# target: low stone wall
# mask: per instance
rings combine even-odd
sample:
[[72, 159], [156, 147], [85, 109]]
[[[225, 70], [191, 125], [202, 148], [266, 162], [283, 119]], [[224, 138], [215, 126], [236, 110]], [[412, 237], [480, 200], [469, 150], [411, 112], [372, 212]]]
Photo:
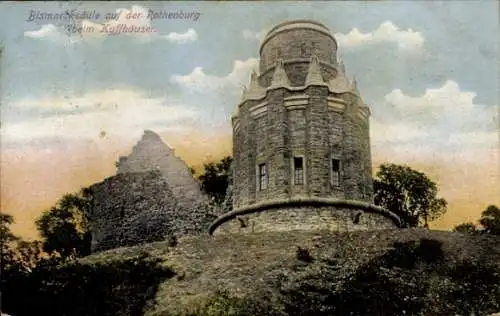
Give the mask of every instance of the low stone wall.
[[273, 201], [263, 204], [256, 204], [246, 208], [235, 210], [219, 217], [209, 228], [209, 233], [216, 235], [221, 234], [248, 233], [272, 231], [313, 230], [327, 229], [337, 231], [396, 229], [401, 226], [399, 218], [394, 214], [374, 205], [356, 201], [335, 200], [314, 198], [310, 199], [279, 201]]

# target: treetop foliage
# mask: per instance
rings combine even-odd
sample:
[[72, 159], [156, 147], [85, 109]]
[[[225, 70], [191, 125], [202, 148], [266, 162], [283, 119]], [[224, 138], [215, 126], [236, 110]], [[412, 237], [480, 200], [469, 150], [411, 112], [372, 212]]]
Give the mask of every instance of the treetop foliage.
[[474, 234], [478, 232], [478, 228], [477, 227], [474, 223], [470, 222], [466, 222], [468, 223], [463, 223], [454, 227], [453, 231], [463, 233]]
[[14, 219], [12, 215], [4, 213], [0, 213], [0, 239], [1, 243], [0, 246], [2, 247], [7, 246], [8, 243], [18, 240], [18, 236], [17, 238], [10, 230], [9, 226], [13, 224], [14, 223]]
[[478, 221], [479, 225], [471, 222], [463, 223], [454, 227], [453, 231], [458, 232], [472, 234], [483, 234], [500, 235], [500, 210], [497, 206], [493, 205], [489, 205], [482, 213], [480, 218]]
[[423, 173], [415, 170], [407, 166], [403, 166], [392, 164], [382, 164], [374, 180], [374, 198], [375, 204], [379, 205], [391, 211], [400, 217], [405, 227], [415, 227], [419, 226], [428, 227], [428, 222], [436, 219], [446, 212], [447, 202], [442, 198], [438, 198], [438, 189], [437, 184], [430, 179]]
[[480, 219], [480, 224], [484, 227], [485, 233], [487, 233], [496, 235], [500, 235], [500, 210], [497, 206], [493, 205], [489, 205], [483, 213]]
[[217, 162], [211, 162], [204, 165], [204, 171], [198, 178], [202, 190], [207, 194], [218, 204], [222, 204], [225, 198], [228, 185], [229, 185], [230, 169], [232, 161], [232, 157], [226, 155], [221, 161]]
[[48, 253], [57, 253], [63, 257], [69, 257], [73, 256], [78, 257], [84, 256], [90, 254], [90, 243], [91, 235], [88, 226], [88, 221], [87, 217], [89, 205], [89, 191], [85, 189], [80, 192], [75, 194], [65, 194], [51, 209], [44, 211], [40, 217], [36, 220], [36, 226], [43, 240], [43, 250]]

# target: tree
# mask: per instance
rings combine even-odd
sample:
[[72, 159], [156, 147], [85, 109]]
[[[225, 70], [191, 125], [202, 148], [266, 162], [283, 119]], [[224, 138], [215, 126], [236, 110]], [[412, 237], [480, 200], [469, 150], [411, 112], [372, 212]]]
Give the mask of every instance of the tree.
[[13, 216], [5, 213], [0, 213], [0, 269], [2, 269], [0, 276], [3, 271], [3, 268], [12, 264], [12, 262], [14, 255], [14, 247], [15, 243], [20, 239], [12, 233], [10, 227], [14, 222]]
[[475, 224], [471, 222], [468, 222], [455, 226], [453, 229], [454, 232], [458, 232], [466, 234], [476, 234], [480, 232], [480, 231]]
[[190, 175], [195, 175], [196, 171], [193, 167], [190, 167], [188, 168], [190, 173], [192, 174]]
[[18, 240], [19, 238], [12, 233], [10, 229], [10, 224], [11, 226], [14, 222], [13, 216], [5, 213], [0, 213], [0, 246], [3, 254], [4, 253], [5, 253], [12, 244], [14, 242]]
[[218, 204], [223, 203], [225, 198], [227, 188], [229, 184], [229, 175], [232, 157], [226, 155], [219, 163], [211, 162], [207, 164], [204, 164], [204, 172], [198, 178], [202, 190], [210, 196]]
[[4, 280], [4, 272], [10, 269], [13, 263], [14, 252], [12, 246], [18, 239], [15, 235], [11, 232], [10, 227], [14, 222], [13, 216], [4, 213], [0, 213], [0, 315], [2, 312], [2, 303], [3, 299], [2, 292]]
[[84, 189], [76, 194], [66, 194], [50, 209], [46, 211], [37, 219], [36, 224], [38, 230], [43, 239], [43, 250], [48, 253], [56, 253], [65, 258], [76, 257], [81, 257], [90, 254], [90, 248], [91, 236], [88, 224], [89, 193], [88, 189]]
[[414, 170], [409, 167], [392, 164], [382, 164], [374, 180], [374, 198], [375, 204], [383, 207], [399, 216], [402, 221], [404, 227], [428, 227], [428, 222], [434, 220], [446, 212], [447, 203], [444, 199], [437, 197], [438, 189], [436, 183], [429, 179], [424, 173]]
[[43, 243], [37, 240], [33, 241], [18, 240], [16, 246], [15, 253], [13, 257], [13, 263], [15, 264], [18, 271], [30, 272], [43, 260], [42, 255], [42, 251]]
[[15, 222], [12, 216], [7, 214], [0, 214], [0, 277], [6, 272], [28, 272], [36, 266], [41, 259], [41, 246], [39, 241], [26, 241], [14, 235], [11, 231], [9, 226]]
[[482, 225], [484, 229], [484, 233], [496, 235], [500, 235], [500, 210], [497, 206], [493, 205], [489, 205], [486, 209], [486, 210], [482, 212], [482, 215], [479, 221], [481, 225]]
[[478, 234], [485, 234], [500, 235], [500, 210], [497, 206], [493, 205], [489, 205], [482, 213], [479, 221], [480, 227], [478, 227], [473, 223], [469, 222], [458, 225], [453, 229], [453, 231], [465, 233]]

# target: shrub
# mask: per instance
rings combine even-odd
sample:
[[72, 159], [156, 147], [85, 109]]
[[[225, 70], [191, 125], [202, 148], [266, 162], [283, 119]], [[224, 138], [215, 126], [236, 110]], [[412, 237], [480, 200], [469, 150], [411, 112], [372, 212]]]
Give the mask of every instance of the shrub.
[[168, 246], [169, 247], [176, 247], [178, 244], [178, 240], [176, 236], [174, 235], [170, 235], [167, 240]]
[[431, 263], [440, 261], [444, 259], [444, 253], [442, 249], [442, 242], [432, 239], [422, 238], [419, 244], [416, 248], [414, 254], [415, 252], [415, 257], [423, 261], [424, 262]]
[[300, 246], [297, 246], [296, 254], [296, 258], [301, 261], [305, 262], [310, 263], [313, 261], [313, 257], [310, 254], [309, 249], [305, 248], [301, 248]]
[[62, 265], [41, 265], [28, 274], [12, 273], [6, 276], [4, 291], [5, 311], [16, 316], [44, 314], [44, 315], [105, 316], [136, 316], [143, 315], [143, 310], [147, 302], [153, 299], [159, 284], [164, 280], [172, 277], [175, 273], [168, 268], [162, 267], [159, 259], [149, 258], [146, 254], [127, 259], [108, 262], [89, 264], [84, 264], [77, 261]]
[[211, 295], [204, 301], [200, 302], [200, 304], [187, 306], [182, 310], [177, 312], [170, 312], [167, 316], [254, 316], [258, 315], [275, 316], [284, 316], [283, 314], [274, 309], [270, 303], [263, 300], [250, 297], [239, 298], [231, 295], [228, 291], [217, 291]]
[[442, 249], [442, 243], [437, 240], [422, 238], [418, 244], [416, 241], [403, 242], [397, 242], [393, 244], [394, 249], [387, 253], [383, 258], [387, 267], [392, 267], [394, 266], [406, 269], [414, 269], [417, 264], [421, 262], [426, 263], [432, 263], [440, 261], [444, 259], [444, 253]]

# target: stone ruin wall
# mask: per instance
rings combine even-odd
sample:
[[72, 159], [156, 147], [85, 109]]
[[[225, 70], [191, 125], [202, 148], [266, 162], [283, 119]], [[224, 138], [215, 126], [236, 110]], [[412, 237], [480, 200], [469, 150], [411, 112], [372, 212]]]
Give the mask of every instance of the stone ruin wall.
[[140, 141], [134, 146], [131, 154], [126, 157], [120, 157], [117, 167], [117, 175], [106, 179], [102, 182], [92, 186], [92, 203], [90, 216], [92, 235], [92, 251], [98, 251], [148, 242], [164, 240], [170, 235], [177, 235], [194, 234], [206, 231], [209, 225], [215, 218], [211, 213], [208, 203], [208, 199], [202, 192], [199, 186], [186, 165], [180, 158], [175, 156], [174, 150], [164, 143], [158, 135], [151, 131], [145, 131]]
[[202, 202], [208, 202], [208, 198], [200, 189], [199, 185], [193, 177], [188, 167], [183, 160], [176, 156], [174, 150], [167, 145], [161, 140], [160, 136], [151, 131], [145, 131], [143, 137], [134, 147], [130, 155], [126, 157], [121, 157], [117, 165], [117, 174], [132, 172], [145, 172], [153, 170], [158, 170], [168, 179], [170, 187], [175, 197], [181, 205], [188, 206]]
[[203, 204], [195, 205], [190, 208], [178, 203], [165, 177], [158, 171], [136, 173], [122, 173], [106, 179], [102, 182], [91, 186], [92, 197], [91, 208], [92, 252], [102, 251], [119, 247], [135, 245], [143, 243], [164, 240], [170, 235], [196, 234], [207, 230], [209, 225], [216, 217], [209, 214], [207, 207]]

